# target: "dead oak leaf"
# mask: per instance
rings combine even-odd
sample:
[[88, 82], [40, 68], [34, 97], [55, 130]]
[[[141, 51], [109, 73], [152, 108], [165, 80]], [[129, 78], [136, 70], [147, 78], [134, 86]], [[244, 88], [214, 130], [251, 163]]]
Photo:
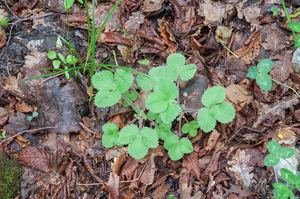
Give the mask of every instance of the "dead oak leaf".
[[266, 50], [270, 50], [274, 53], [278, 52], [277, 51], [277, 50], [281, 50], [285, 48], [288, 40], [288, 37], [286, 36], [281, 32], [277, 29], [273, 29], [269, 30], [269, 33], [266, 38], [265, 43], [262, 44], [265, 49]]
[[127, 33], [132, 34], [136, 32], [136, 31], [140, 29], [140, 25], [144, 23], [144, 20], [145, 16], [141, 13], [143, 12], [137, 11], [139, 12], [133, 12], [131, 17], [130, 15], [128, 22], [127, 20], [125, 24], [124, 23], [124, 28]]
[[280, 115], [283, 119], [285, 116], [285, 111], [286, 109], [290, 109], [291, 111], [295, 110], [293, 106], [297, 104], [299, 101], [298, 96], [294, 95], [290, 95], [292, 96], [283, 97], [282, 100], [276, 102], [272, 104], [267, 104], [261, 103], [255, 100], [254, 103], [254, 105], [257, 109], [258, 115], [256, 120], [252, 126], [252, 128], [258, 128], [258, 127], [263, 121], [268, 119], [274, 116], [275, 115]]
[[250, 155], [245, 156], [245, 151], [243, 150], [237, 150], [237, 151], [232, 159], [232, 161], [229, 161], [227, 162], [231, 167], [228, 169], [234, 173], [238, 180], [242, 182], [244, 187], [250, 187], [253, 181], [252, 179], [254, 175], [252, 172], [254, 168], [253, 167], [249, 165], [250, 157]]
[[226, 92], [226, 96], [230, 103], [235, 107], [236, 111], [240, 111], [244, 106], [249, 104], [252, 102], [253, 96], [252, 92], [250, 91], [244, 86], [236, 84], [231, 84], [225, 88]]
[[273, 60], [275, 60], [274, 62], [274, 66], [271, 72], [270, 71], [270, 75], [272, 75], [274, 79], [280, 82], [284, 82], [289, 76], [292, 72], [293, 74], [293, 69], [294, 64], [292, 61], [293, 52], [292, 51], [288, 51], [283, 55], [278, 55], [274, 56]]

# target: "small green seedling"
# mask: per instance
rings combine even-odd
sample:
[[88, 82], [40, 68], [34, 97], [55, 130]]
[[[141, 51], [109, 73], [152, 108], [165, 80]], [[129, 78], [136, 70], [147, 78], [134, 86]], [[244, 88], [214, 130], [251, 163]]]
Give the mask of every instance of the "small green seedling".
[[169, 195], [169, 199], [175, 199], [175, 196], [173, 195]]
[[33, 118], [38, 116], [38, 112], [34, 112], [31, 117], [30, 115], [27, 119], [29, 121], [31, 121]]
[[4, 130], [0, 136], [0, 140], [1, 139], [6, 137], [6, 132]]
[[[74, 0], [64, 0], [64, 7], [66, 11], [74, 4]], [[79, 1], [82, 5], [83, 4], [83, 0], [78, 0], [78, 3]]]
[[[128, 93], [129, 88], [132, 88], [133, 76], [130, 70], [120, 69], [114, 73], [104, 70], [96, 73], [92, 78], [92, 83], [98, 91], [95, 97], [95, 105], [99, 107], [107, 107], [115, 105], [122, 98], [128, 101], [128, 107], [130, 104], [135, 112], [135, 119], [127, 126], [122, 129], [118, 132], [117, 126], [112, 124], [107, 124], [103, 126], [104, 136], [103, 134], [102, 142], [105, 147], [110, 147], [121, 144], [124, 145], [128, 144], [128, 152], [133, 158], [140, 159], [144, 157], [147, 153], [149, 148], [154, 148], [158, 146], [158, 139], [164, 140], [164, 147], [168, 152], [170, 158], [175, 161], [181, 159], [183, 155], [193, 152], [193, 145], [189, 139], [181, 136], [181, 127], [179, 130], [179, 136], [175, 135], [171, 130], [173, 120], [178, 119], [180, 127], [182, 118], [186, 119], [184, 115], [189, 112], [196, 110], [187, 110], [184, 105], [180, 105], [179, 94], [179, 87], [177, 83], [179, 79], [187, 81], [194, 77], [197, 69], [194, 64], [185, 64], [185, 59], [183, 55], [175, 53], [168, 56], [167, 61], [167, 65], [153, 68], [149, 70], [148, 75], [139, 73], [136, 80], [137, 85], [143, 90], [152, 92], [145, 101], [145, 107], [149, 110], [147, 114], [139, 107], [134, 105], [132, 101], [136, 99], [135, 90], [132, 94]], [[188, 133], [193, 137], [197, 135], [197, 130], [199, 127], [205, 132], [211, 131], [215, 126], [217, 120], [223, 123], [227, 123], [233, 120], [235, 115], [235, 111], [232, 105], [227, 102], [223, 102], [226, 96], [226, 90], [222, 87], [214, 87], [206, 90], [202, 98], [202, 102], [205, 107], [199, 110], [198, 115], [198, 121], [192, 121], [182, 126], [182, 133]], [[150, 120], [150, 128], [144, 125], [144, 120]], [[133, 123], [138, 120], [138, 125]], [[189, 95], [185, 92], [184, 96]]]
[[[58, 59], [55, 51], [51, 51], [47, 53], [48, 58], [52, 60], [53, 60], [53, 66], [56, 70], [57, 69], [60, 67], [61, 63], [61, 61], [63, 62], [65, 69], [68, 69], [68, 64], [75, 64], [78, 60], [78, 59], [71, 55], [68, 55], [65, 59], [64, 56], [60, 53], [58, 53], [58, 58], [59, 56], [60, 60]], [[65, 75], [68, 80], [70, 79], [70, 76], [68, 71], [65, 71]]]
[[280, 8], [278, 8], [272, 7], [271, 9], [273, 12], [273, 16], [276, 16], [280, 10]]
[[7, 27], [8, 25], [9, 18], [5, 19], [3, 16], [2, 19], [0, 22], [2, 24], [3, 24], [4, 27]]
[[[288, 22], [288, 27], [295, 32], [300, 32], [300, 23], [294, 22], [290, 22], [289, 24]], [[300, 45], [300, 33], [296, 38], [294, 45], [294, 47], [299, 47]]]
[[[292, 191], [296, 187], [300, 192], [300, 173], [293, 167], [297, 173], [296, 177], [290, 170], [283, 168], [280, 169], [281, 175], [283, 179], [287, 182], [287, 185], [286, 185], [282, 183], [274, 183], [273, 186], [275, 189], [274, 188], [273, 192], [275, 199], [280, 199], [284, 198], [287, 199], [289, 196], [291, 199], [295, 199], [295, 196]], [[264, 159], [264, 164], [269, 167], [274, 166], [279, 163], [280, 159], [281, 158], [288, 162], [291, 165], [286, 159], [291, 157], [294, 155], [295, 151], [294, 149], [290, 147], [286, 147], [282, 148], [280, 144], [274, 141], [272, 141], [268, 143], [268, 151], [271, 153]]]

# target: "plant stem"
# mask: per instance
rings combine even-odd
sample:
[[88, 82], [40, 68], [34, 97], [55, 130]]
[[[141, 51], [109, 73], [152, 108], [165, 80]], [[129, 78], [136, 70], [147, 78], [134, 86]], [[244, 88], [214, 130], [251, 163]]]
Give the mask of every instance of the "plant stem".
[[237, 58], [239, 58], [239, 56], [238, 56], [234, 53], [222, 42], [221, 43], [224, 47], [226, 49], [233, 55]]
[[135, 107], [133, 103], [122, 93], [121, 92], [122, 97], [130, 104], [133, 109], [134, 111], [135, 109]]
[[[291, 21], [288, 14], [284, 1], [285, 0], [281, 0], [283, 7], [283, 8], [285, 12], [285, 14], [289, 23], [291, 22]], [[292, 29], [292, 32], [294, 36], [295, 40], [297, 37], [294, 31]]]
[[273, 81], [277, 83], [290, 89], [294, 91], [295, 95], [296, 94], [299, 98], [300, 96], [297, 91], [293, 88], [276, 80], [272, 78], [271, 77], [272, 81]]
[[[179, 106], [180, 109], [180, 107], [179, 92], [179, 85], [178, 80], [179, 82], [179, 76], [176, 82], [178, 95], [177, 96], [177, 102]], [[179, 127], [179, 141], [181, 137], [181, 116], [180, 114]]]

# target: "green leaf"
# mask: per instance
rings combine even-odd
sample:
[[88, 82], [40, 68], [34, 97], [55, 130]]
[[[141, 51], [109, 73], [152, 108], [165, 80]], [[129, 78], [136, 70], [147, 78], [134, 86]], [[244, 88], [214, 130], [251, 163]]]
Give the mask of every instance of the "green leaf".
[[203, 131], [207, 133], [214, 129], [214, 128], [216, 124], [216, 120], [212, 113], [211, 113], [209, 109], [205, 108], [201, 108], [198, 113], [197, 120], [200, 127]]
[[173, 195], [169, 195], [169, 199], [175, 199], [175, 196]]
[[65, 10], [67, 10], [73, 5], [74, 1], [75, 0], [64, 0], [64, 6]]
[[120, 136], [118, 141], [123, 144], [127, 144], [131, 142], [139, 133], [139, 130], [137, 126], [135, 125], [130, 125], [125, 127], [119, 132]]
[[169, 102], [168, 98], [167, 97], [164, 93], [160, 92], [154, 92], [149, 95], [146, 101], [146, 106], [151, 112], [155, 113], [159, 113], [166, 110], [168, 106]]
[[[124, 93], [123, 93], [127, 98], [128, 99], [132, 102], [136, 100], [137, 98], [137, 93], [135, 92], [132, 93], [126, 92]], [[130, 106], [130, 105], [127, 101], [127, 99], [126, 101], [124, 97], [123, 106], [126, 107]]]
[[118, 142], [119, 136], [119, 134], [117, 133], [110, 134], [108, 133], [104, 133], [102, 137], [102, 143], [104, 147], [109, 148], [115, 146], [113, 145], [117, 145], [121, 146], [123, 145]]
[[265, 159], [264, 162], [265, 165], [271, 167], [277, 165], [279, 163], [280, 159], [278, 155], [274, 153], [269, 154]]
[[278, 189], [283, 191], [287, 191], [290, 189], [288, 187], [281, 183], [273, 183], [273, 187], [276, 189]]
[[167, 61], [166, 61], [168, 66], [171, 66], [177, 69], [179, 69], [185, 65], [185, 58], [182, 54], [176, 53], [172, 53], [174, 54], [169, 55], [167, 59]]
[[111, 72], [107, 71], [99, 71], [101, 72], [97, 72], [92, 78], [92, 84], [99, 90], [104, 89], [115, 90], [117, 88], [115, 83], [114, 81], [113, 74]]
[[164, 147], [167, 151], [168, 150], [173, 146], [177, 144], [179, 145], [179, 140], [178, 136], [174, 135], [170, 136], [169, 136], [167, 140], [166, 139], [164, 143]]
[[58, 55], [61, 60], [64, 64], [67, 64], [66, 60], [62, 54], [60, 53], [58, 53]]
[[300, 173], [298, 173], [296, 177], [296, 187], [298, 190], [299, 192], [300, 190]]
[[197, 130], [199, 127], [198, 122], [196, 121], [192, 121], [189, 123], [187, 123], [183, 125], [182, 129], [182, 133], [187, 134], [185, 133], [189, 133], [190, 136], [195, 137], [197, 134]]
[[295, 47], [299, 47], [300, 45], [300, 35], [298, 35], [295, 41], [294, 46]]
[[155, 129], [154, 129], [160, 139], [164, 141], [170, 136], [174, 134], [170, 131], [170, 129], [172, 125], [171, 123], [167, 124], [163, 123], [159, 125], [160, 129], [156, 126], [155, 125]]
[[295, 196], [292, 191], [288, 192], [290, 193], [289, 197], [290, 195], [290, 199], [295, 199]]
[[102, 128], [103, 132], [107, 134], [112, 134], [118, 132], [119, 128], [115, 123], [107, 123], [103, 125]]
[[133, 81], [133, 77], [130, 71], [127, 71], [123, 69], [119, 69], [116, 73], [115, 75], [115, 79], [116, 85], [119, 91], [122, 93], [126, 92], [131, 86]]
[[296, 182], [295, 176], [290, 170], [283, 168], [280, 169], [280, 170], [282, 178], [287, 182], [293, 184], [297, 183]]
[[263, 90], [268, 91], [270, 90], [272, 86], [272, 82], [270, 76], [266, 73], [259, 73], [256, 77], [256, 82]]
[[171, 147], [168, 151], [168, 154], [170, 158], [174, 161], [180, 160], [182, 158], [184, 153], [181, 150], [180, 145], [181, 144], [177, 143]]
[[158, 145], [158, 137], [156, 133], [153, 129], [151, 129], [148, 127], [143, 127], [141, 131], [141, 134], [145, 144], [149, 147], [152, 148], [156, 148]]
[[283, 195], [283, 191], [279, 189], [275, 189], [273, 190], [273, 194], [275, 198], [276, 199], [281, 199], [279, 198]]
[[154, 86], [156, 83], [148, 76], [144, 74], [140, 74], [136, 77], [136, 81], [139, 87], [141, 87], [143, 90], [148, 91], [152, 90]]
[[26, 118], [28, 119], [26, 120], [30, 121], [34, 118], [31, 116], [30, 116]]
[[257, 67], [253, 66], [251, 66], [248, 70], [248, 72], [247, 77], [251, 79], [256, 79], [256, 77], [259, 73], [257, 69]]
[[153, 120], [156, 120], [159, 115], [158, 113], [154, 113], [150, 111], [147, 113], [147, 117]]
[[189, 139], [185, 138], [181, 138], [180, 143], [180, 147], [182, 152], [185, 153], [191, 153], [193, 151], [193, 147], [191, 141]]
[[120, 91], [116, 90], [111, 91], [107, 89], [103, 89], [99, 91], [98, 92], [95, 97], [95, 105], [101, 108], [102, 107], [109, 107], [114, 105], [115, 104], [121, 99], [121, 95]]
[[268, 59], [263, 59], [265, 60], [260, 61], [257, 66], [257, 70], [261, 73], [268, 73], [272, 70], [274, 63], [272, 60]]
[[178, 79], [178, 73], [179, 73], [176, 69], [176, 68], [170, 65], [166, 65], [168, 66], [165, 66], [166, 73], [166, 77], [170, 79], [172, 81], [174, 81]]
[[32, 115], [33, 117], [37, 117], [38, 116], [38, 112], [34, 112]]
[[61, 64], [60, 60], [54, 60], [53, 62], [53, 66], [56, 70], [57, 69], [60, 67], [60, 62]]
[[[147, 151], [148, 153], [148, 148], [144, 142], [143, 138], [142, 140], [142, 135], [138, 134], [136, 136], [128, 146], [128, 151], [131, 156], [136, 159], [140, 159], [147, 155]], [[121, 135], [120, 136], [121, 138]]]
[[150, 78], [154, 80], [157, 83], [160, 78], [165, 77], [166, 77], [166, 72], [165, 67], [159, 66], [161, 67], [156, 67], [151, 69], [150, 71], [149, 69], [149, 74]]
[[76, 58], [72, 55], [68, 55], [66, 58], [66, 62], [70, 64], [74, 64], [79, 60]]
[[209, 108], [214, 105], [221, 102], [225, 99], [226, 95], [226, 90], [222, 87], [218, 86], [216, 87], [212, 87], [206, 90], [203, 95], [201, 101], [203, 105]]
[[285, 148], [281, 148], [278, 153], [280, 157], [282, 157], [284, 159], [288, 158], [294, 155], [295, 151], [293, 148], [289, 147], [283, 147]]
[[83, 0], [77, 0], [82, 4], [83, 4]]
[[148, 60], [146, 59], [142, 59], [144, 60], [138, 60], [138, 64], [139, 63], [143, 65], [148, 65]]
[[222, 123], [228, 123], [232, 121], [234, 119], [235, 115], [235, 110], [232, 105], [228, 102], [222, 102], [222, 103], [212, 106], [210, 110], [218, 121]]
[[55, 51], [51, 51], [47, 53], [48, 58], [51, 59], [55, 59], [56, 57], [56, 52]]
[[190, 64], [188, 65], [184, 65], [180, 70], [179, 77], [180, 75], [181, 80], [187, 81], [188, 80], [189, 80], [194, 77], [195, 74], [197, 70], [197, 68], [194, 64]]
[[300, 32], [300, 23], [295, 22], [291, 22], [287, 24], [289, 28], [290, 28], [294, 31], [296, 32]]
[[169, 78], [160, 78], [158, 81], [158, 88], [160, 92], [164, 93], [167, 97], [169, 99], [175, 99], [177, 97], [178, 93], [177, 89], [176, 84], [172, 82]]
[[166, 110], [160, 113], [160, 116], [163, 122], [167, 124], [170, 123], [178, 116], [179, 112], [179, 107], [178, 105], [173, 103], [170, 100], [169, 102]]
[[[69, 72], [67, 71], [65, 71], [65, 76], [68, 81], [70, 78]], [[66, 67], [65, 65], [65, 69], [68, 69], [67, 65]]]
[[279, 143], [275, 141], [270, 141], [267, 146], [268, 150], [270, 153], [274, 153], [278, 154], [279, 150], [282, 149], [281, 145]]

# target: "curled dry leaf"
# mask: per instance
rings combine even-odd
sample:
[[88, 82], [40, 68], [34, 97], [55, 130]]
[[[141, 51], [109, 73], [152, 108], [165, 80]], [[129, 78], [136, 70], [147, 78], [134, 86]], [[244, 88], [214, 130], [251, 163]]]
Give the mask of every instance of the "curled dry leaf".
[[292, 145], [296, 142], [297, 138], [295, 132], [291, 131], [288, 126], [287, 128], [279, 129], [276, 138], [275, 136], [271, 139], [273, 140], [279, 143], [279, 144], [283, 144]]
[[140, 8], [143, 13], [148, 13], [156, 11], [160, 9], [161, 9], [162, 5], [162, 3], [165, 1], [163, 0], [145, 0], [142, 5], [141, 8]]
[[0, 126], [3, 126], [7, 124], [9, 117], [7, 116], [3, 116], [5, 117], [0, 118]]
[[270, 50], [274, 53], [276, 53], [277, 50], [284, 50], [282, 49], [286, 48], [288, 40], [289, 40], [287, 36], [283, 35], [282, 31], [281, 33], [277, 28], [275, 29], [270, 29], [266, 39], [265, 41], [266, 42], [262, 44], [265, 49], [266, 50]]
[[110, 176], [108, 182], [106, 185], [107, 185], [109, 193], [109, 198], [112, 199], [118, 199], [119, 197], [119, 177], [116, 173], [112, 172], [111, 171]]
[[96, 40], [102, 43], [119, 44], [129, 46], [133, 46], [134, 44], [134, 43], [131, 38], [126, 38], [116, 33], [112, 32], [108, 32], [104, 33], [101, 33], [98, 39]]
[[119, 157], [115, 157], [114, 159], [114, 163], [111, 164], [111, 166], [113, 170], [113, 172], [117, 174], [119, 176], [120, 176], [123, 163], [125, 162], [127, 158], [125, 154], [126, 153], [121, 153]]
[[141, 13], [143, 12], [137, 11], [137, 12], [133, 12], [132, 15], [133, 16], [130, 16], [128, 21], [126, 21], [125, 25], [124, 23], [124, 27], [125, 31], [129, 34], [132, 34], [136, 32], [136, 31], [140, 29], [140, 25], [144, 23], [144, 20], [145, 16]]
[[30, 141], [26, 139], [20, 135], [14, 138], [17, 143], [23, 148], [29, 145], [30, 143]]
[[140, 179], [140, 182], [145, 183], [143, 184], [149, 185], [153, 183], [154, 175], [157, 169], [155, 163], [154, 164], [154, 159], [155, 155], [153, 153], [148, 161], [143, 173]]
[[186, 174], [192, 173], [200, 182], [200, 169], [198, 159], [198, 153], [197, 153], [193, 151], [189, 154], [184, 155], [183, 158], [182, 162], [182, 166], [186, 168], [187, 170]]
[[297, 104], [299, 101], [298, 97], [295, 95], [289, 95], [291, 96], [283, 97], [281, 101], [278, 101], [274, 103], [269, 105], [270, 104], [259, 103], [258, 101], [254, 101], [254, 104], [257, 109], [258, 115], [258, 116], [252, 127], [252, 128], [256, 128], [265, 120], [269, 119], [275, 115], [280, 115], [283, 119], [285, 116], [285, 111], [286, 109], [290, 109], [291, 111], [295, 110], [293, 106]]
[[192, 186], [189, 186], [189, 188], [187, 183], [184, 183], [180, 181], [179, 184], [179, 189], [178, 191], [180, 195], [180, 198], [191, 199], [198, 199], [202, 197], [203, 193], [201, 191], [197, 192], [194, 196], [191, 196], [192, 188]]
[[238, 149], [231, 161], [226, 162], [231, 166], [231, 167], [228, 169], [234, 173], [238, 180], [242, 182], [244, 187], [250, 187], [253, 181], [252, 179], [254, 175], [252, 172], [254, 168], [249, 164], [250, 160], [250, 155], [245, 155], [245, 151], [243, 150]]
[[212, 131], [208, 140], [207, 145], [205, 148], [205, 150], [210, 151], [214, 148], [217, 142], [220, 135], [220, 134], [216, 129], [212, 129], [214, 130]]
[[116, 124], [119, 128], [120, 129], [121, 129], [125, 126], [123, 121], [122, 120], [121, 116], [119, 115], [121, 114], [117, 114], [115, 115], [114, 115], [111, 121], [111, 123], [112, 123]]
[[32, 112], [32, 113], [37, 111], [37, 107], [33, 106], [31, 106], [27, 104], [24, 102], [18, 102], [16, 105], [16, 109], [20, 112]]
[[293, 71], [294, 63], [292, 62], [293, 52], [294, 51], [288, 51], [283, 54], [285, 55], [278, 55], [274, 56], [273, 60], [275, 60], [274, 63], [274, 65], [272, 71], [271, 70], [270, 75], [272, 75], [274, 79], [280, 82], [284, 82], [287, 78], [288, 80], [289, 75], [293, 73]]
[[247, 88], [241, 85], [235, 84], [231, 84], [225, 88], [226, 92], [226, 96], [229, 101], [235, 108], [235, 109], [237, 112], [241, 110], [244, 106], [249, 104], [252, 102], [253, 96], [251, 91], [247, 90]]
[[95, 171], [92, 166], [92, 165], [88, 159], [86, 154], [83, 154], [83, 160], [85, 167], [87, 170], [96, 181], [100, 183], [104, 181], [104, 180], [97, 176], [96, 172]]
[[165, 22], [165, 17], [161, 19], [158, 19], [158, 26], [159, 24], [158, 30], [160, 33], [161, 34], [163, 43], [167, 45], [170, 53], [176, 53], [177, 47], [176, 39], [175, 38], [173, 34], [170, 30], [166, 21]]
[[165, 185], [163, 184], [157, 188], [154, 193], [153, 199], [163, 199], [165, 195], [168, 191], [168, 190], [170, 187], [170, 185], [169, 184]]
[[35, 169], [46, 172], [50, 172], [51, 170], [51, 162], [53, 158], [53, 155], [37, 148], [32, 146], [27, 146], [26, 148], [22, 149], [19, 155], [19, 164], [27, 167], [33, 169]]
[[121, 181], [130, 180], [131, 180], [133, 175], [135, 171], [138, 167], [139, 165], [138, 161], [134, 159], [129, 156], [125, 164], [122, 169], [121, 173], [120, 178]]

